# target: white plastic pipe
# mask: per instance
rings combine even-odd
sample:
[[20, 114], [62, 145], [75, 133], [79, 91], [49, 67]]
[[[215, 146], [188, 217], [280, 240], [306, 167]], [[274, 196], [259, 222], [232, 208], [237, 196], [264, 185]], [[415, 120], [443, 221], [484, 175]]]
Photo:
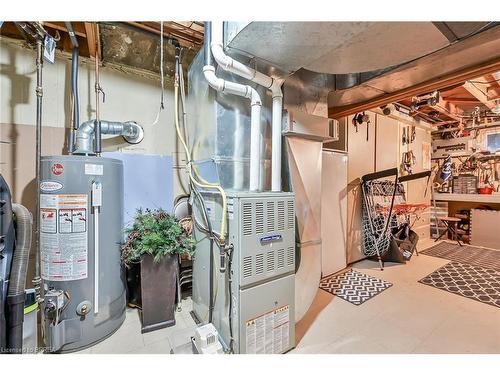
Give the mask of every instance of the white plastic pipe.
[[210, 65], [205, 65], [203, 68], [205, 78], [211, 87], [218, 91], [236, 95], [251, 99], [251, 130], [250, 165], [250, 191], [257, 191], [260, 185], [259, 182], [260, 152], [260, 127], [261, 101], [260, 95], [258, 93], [254, 88], [248, 85], [244, 85], [222, 79], [215, 75], [215, 68]]
[[281, 128], [282, 118], [283, 96], [280, 83], [274, 79], [266, 75], [235, 60], [224, 53], [223, 44], [223, 21], [217, 21], [212, 23], [212, 33], [211, 48], [212, 54], [217, 62], [223, 69], [263, 86], [271, 91], [273, 104], [272, 105], [272, 191], [281, 191]]

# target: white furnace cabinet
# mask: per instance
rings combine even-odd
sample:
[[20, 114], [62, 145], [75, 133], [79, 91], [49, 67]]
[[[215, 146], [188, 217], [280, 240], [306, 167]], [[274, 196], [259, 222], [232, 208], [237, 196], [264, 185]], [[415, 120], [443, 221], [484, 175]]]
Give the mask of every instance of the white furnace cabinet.
[[347, 156], [345, 153], [323, 150], [322, 155], [322, 183], [321, 206], [321, 227], [322, 249], [322, 275], [324, 276], [332, 274], [346, 268], [347, 219]]

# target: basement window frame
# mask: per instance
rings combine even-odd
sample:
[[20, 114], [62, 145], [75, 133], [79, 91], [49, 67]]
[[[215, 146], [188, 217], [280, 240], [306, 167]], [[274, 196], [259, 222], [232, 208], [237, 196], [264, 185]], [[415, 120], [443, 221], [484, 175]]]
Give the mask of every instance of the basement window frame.
[[[484, 138], [484, 146], [485, 150], [490, 151], [488, 152], [495, 153], [500, 152], [500, 130], [496, 129], [497, 130], [491, 130], [485, 133]], [[494, 150], [493, 151], [494, 144], [496, 145], [496, 149]], [[491, 146], [490, 143], [490, 139], [491, 141]]]

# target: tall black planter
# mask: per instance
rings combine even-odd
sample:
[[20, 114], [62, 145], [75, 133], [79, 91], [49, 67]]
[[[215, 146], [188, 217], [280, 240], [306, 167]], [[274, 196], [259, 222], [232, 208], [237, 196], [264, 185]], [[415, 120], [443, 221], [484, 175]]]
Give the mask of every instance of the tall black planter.
[[175, 308], [177, 285], [177, 276], [179, 271], [178, 254], [165, 256], [160, 262], [155, 263], [152, 256], [141, 256], [141, 262], [127, 270], [128, 298], [129, 304], [142, 307], [141, 313], [142, 325], [141, 332], [144, 333], [175, 325]]

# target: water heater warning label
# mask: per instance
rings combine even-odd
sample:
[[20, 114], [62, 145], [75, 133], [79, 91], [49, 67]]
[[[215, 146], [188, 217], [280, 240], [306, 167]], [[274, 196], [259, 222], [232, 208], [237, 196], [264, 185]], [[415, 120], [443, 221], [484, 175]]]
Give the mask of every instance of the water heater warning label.
[[246, 321], [246, 354], [278, 354], [282, 353], [289, 348], [289, 328], [290, 313], [289, 305], [287, 305], [250, 320]]
[[53, 281], [67, 281], [87, 278], [88, 268], [88, 247], [87, 223], [88, 195], [84, 194], [73, 195], [65, 194], [40, 194], [40, 234], [41, 266], [42, 278]]

